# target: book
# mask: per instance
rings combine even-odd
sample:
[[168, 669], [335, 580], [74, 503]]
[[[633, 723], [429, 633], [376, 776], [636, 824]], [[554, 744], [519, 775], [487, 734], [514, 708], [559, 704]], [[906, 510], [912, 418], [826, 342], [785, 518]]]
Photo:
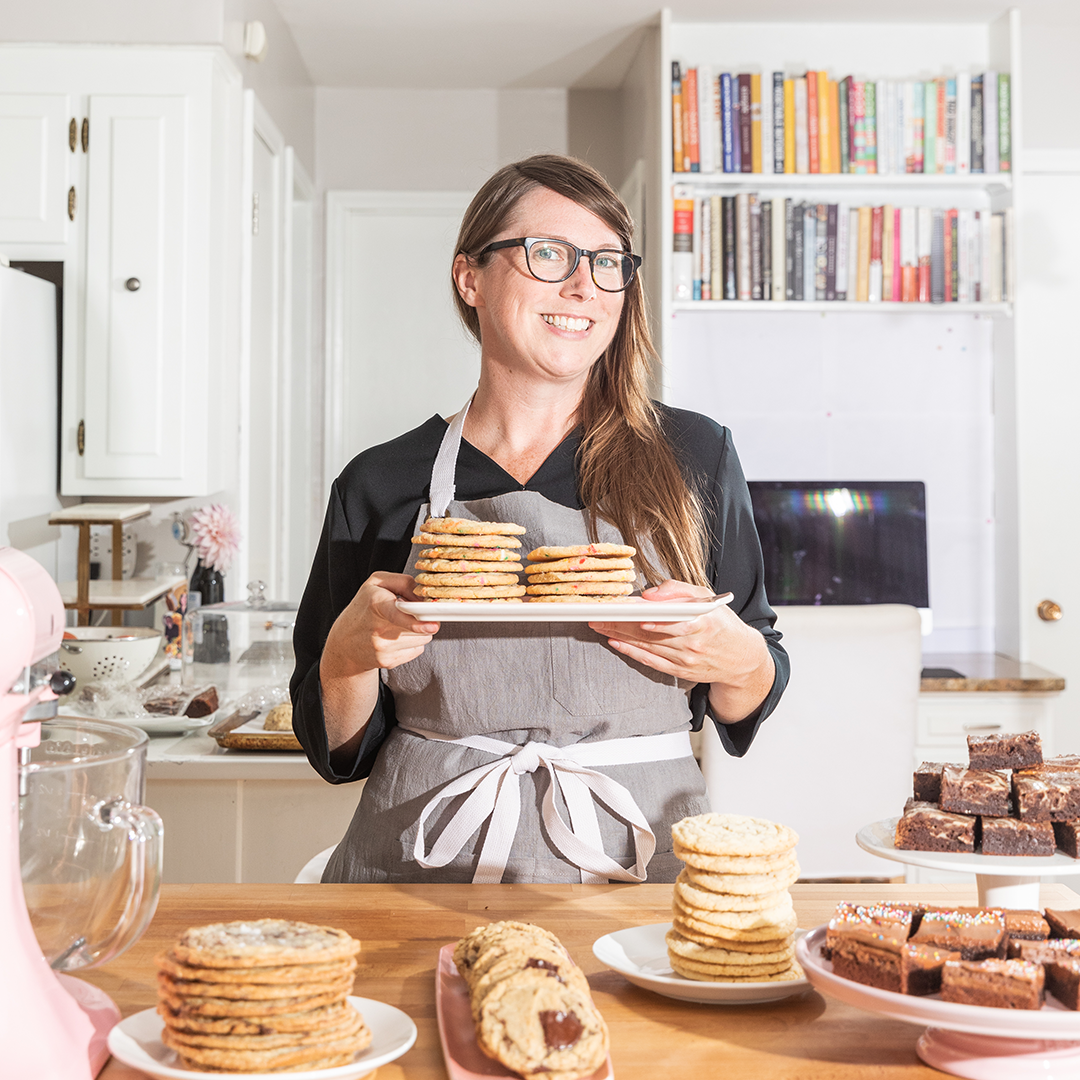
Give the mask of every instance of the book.
[[912, 82], [911, 86], [912, 98], [911, 104], [912, 114], [914, 159], [913, 167], [910, 171], [917, 174], [924, 172], [925, 122], [925, 96], [922, 82]]
[[1015, 279], [1016, 265], [1014, 254], [1015, 235], [1014, 226], [1015, 218], [1013, 208], [1007, 207], [1003, 212], [1003, 249], [1002, 253], [1003, 269], [1003, 300], [1011, 302], [1016, 298], [1016, 283]]
[[851, 302], [858, 299], [859, 249], [859, 208], [851, 208], [848, 212], [848, 245], [847, 268], [846, 299]]
[[940, 208], [931, 210], [930, 286], [930, 303], [939, 304], [945, 302], [945, 288], [944, 213]]
[[954, 301], [953, 284], [953, 269], [954, 239], [951, 227], [951, 211], [945, 210], [943, 214], [943, 230], [942, 253], [943, 275], [943, 302], [950, 302]]
[[685, 301], [693, 298], [694, 261], [693, 255], [694, 215], [694, 202], [692, 190], [680, 185], [674, 190], [673, 207], [673, 255], [672, 259], [673, 297], [674, 301]]
[[751, 171], [755, 173], [763, 173], [762, 111], [761, 92], [761, 74], [752, 73], [749, 77], [750, 83], [750, 117]]
[[980, 302], [989, 302], [991, 293], [991, 265], [992, 261], [991, 238], [991, 222], [992, 214], [988, 211], [984, 210], [979, 213], [978, 228], [979, 226], [980, 280], [979, 298]]
[[983, 76], [983, 129], [984, 173], [993, 175], [999, 171], [999, 148], [998, 141], [999, 135], [998, 112], [998, 78], [995, 72], [985, 72]]
[[725, 173], [731, 173], [736, 171], [734, 163], [734, 151], [735, 129], [734, 125], [735, 105], [733, 98], [732, 80], [730, 73], [722, 73], [720, 77], [721, 120], [722, 140], [722, 168]]
[[806, 75], [807, 97], [807, 132], [809, 163], [809, 172], [815, 174], [820, 172], [820, 157], [819, 134], [820, 117], [818, 95], [818, 73], [814, 71], [808, 71]]
[[751, 228], [750, 193], [738, 193], [735, 197], [736, 231], [736, 267], [737, 299], [746, 302], [752, 298], [751, 255]]
[[783, 134], [784, 144], [783, 171], [787, 174], [794, 174], [796, 170], [796, 117], [795, 94], [795, 79], [784, 79], [783, 83], [784, 105], [784, 123]]
[[786, 103], [785, 82], [782, 72], [772, 72], [772, 131], [773, 173], [783, 173], [787, 171], [786, 142], [786, 120], [785, 107]]
[[955, 78], [945, 79], [944, 123], [945, 131], [945, 173], [950, 174], [956, 173], [957, 142], [957, 82]]
[[696, 225], [695, 232], [697, 259], [695, 290], [695, 299], [704, 300], [711, 300], [711, 253], [710, 249], [711, 235], [711, 202], [707, 197], [700, 200], [696, 210], [695, 221]]
[[946, 172], [946, 87], [944, 78], [934, 79], [936, 110], [936, 129], [935, 168], [937, 173], [942, 174]]
[[850, 227], [849, 214], [849, 208], [843, 204], [838, 204], [837, 209], [835, 288], [835, 300], [842, 301], [847, 300], [848, 278], [849, 232]]
[[814, 279], [814, 299], [820, 301], [826, 300], [828, 255], [827, 251], [828, 231], [828, 206], [824, 204], [817, 204], [814, 208], [814, 261], [813, 265]]
[[839, 157], [839, 171], [846, 174], [850, 172], [851, 157], [850, 152], [849, 102], [851, 77], [847, 76], [838, 83], [837, 102]]
[[722, 254], [723, 299], [734, 300], [738, 299], [737, 286], [736, 219], [735, 196], [722, 196], [723, 233]]
[[791, 253], [792, 269], [791, 273], [792, 283], [792, 299], [796, 301], [804, 301], [804, 278], [805, 260], [804, 255], [805, 233], [804, 223], [805, 213], [805, 203], [793, 203], [789, 200], [791, 204], [791, 237], [788, 249]]
[[924, 136], [923, 173], [936, 173], [937, 124], [936, 83], [933, 79], [923, 83], [924, 89]]
[[698, 108], [699, 154], [700, 170], [703, 174], [716, 172], [715, 132], [713, 120], [714, 116], [713, 101], [713, 88], [715, 84], [711, 67], [703, 65], [698, 68], [697, 86]]
[[839, 116], [839, 83], [835, 80], [829, 80], [827, 85], [829, 90], [830, 137], [829, 147], [831, 172], [836, 173], [841, 172], [841, 130]]
[[901, 302], [916, 302], [918, 298], [918, 261], [916, 236], [917, 226], [917, 216], [914, 207], [905, 207], [900, 209], [900, 246]]
[[803, 76], [793, 80], [794, 114], [795, 118], [794, 129], [795, 144], [794, 148], [795, 172], [801, 174], [810, 173], [809, 156], [808, 115], [809, 111], [807, 79]]
[[829, 87], [829, 80], [825, 71], [818, 71], [817, 76], [818, 120], [819, 173], [830, 173], [834, 171], [831, 158], [832, 140], [832, 127], [830, 111], [831, 95]]
[[838, 212], [839, 208], [837, 204], [828, 204], [826, 208], [827, 215], [826, 226], [826, 258], [825, 281], [825, 300], [834, 302], [837, 298], [837, 256], [838, 234]]
[[683, 86], [684, 144], [684, 157], [686, 165], [685, 171], [700, 172], [699, 110], [697, 74], [697, 68], [690, 68], [686, 71]]
[[903, 116], [902, 139], [902, 171], [909, 173], [915, 173], [915, 124], [914, 101], [914, 84], [910, 80], [903, 82], [901, 90]]
[[790, 200], [774, 198], [771, 204], [772, 244], [771, 264], [772, 278], [772, 301], [781, 301], [789, 299], [787, 294], [788, 282], [788, 261], [786, 245], [787, 229], [787, 205]]
[[772, 218], [773, 200], [761, 200], [759, 204], [760, 208], [760, 254], [761, 276], [761, 300], [772, 300], [773, 286], [773, 275], [772, 252], [773, 233]]
[[902, 298], [901, 243], [901, 212], [899, 207], [893, 207], [892, 212], [893, 223], [892, 238], [892, 285], [890, 297], [893, 302], [900, 302]]
[[722, 201], [719, 195], [710, 196], [711, 211], [710, 216], [711, 229], [710, 244], [710, 292], [712, 299], [719, 300], [724, 298], [723, 280], [723, 234]]
[[1001, 303], [1004, 298], [1003, 288], [1004, 284], [1003, 265], [1003, 215], [999, 213], [989, 214], [990, 222], [990, 246], [989, 302], [994, 303]]
[[970, 166], [972, 174], [980, 174], [984, 172], [984, 150], [983, 127], [984, 122], [983, 99], [983, 77], [980, 73], [971, 77], [971, 123], [970, 146], [971, 162]]
[[1011, 139], [1011, 78], [1009, 73], [999, 73], [998, 78], [998, 142], [999, 172], [1010, 172], [1012, 152]]
[[741, 73], [738, 77], [739, 95], [739, 122], [740, 172], [745, 173], [753, 172], [752, 139], [751, 94], [751, 75]]
[[880, 302], [882, 298], [882, 281], [883, 271], [882, 258], [883, 216], [882, 207], [872, 207], [871, 214], [870, 256], [868, 271], [868, 300], [872, 302]]
[[959, 299], [959, 272], [960, 250], [959, 221], [959, 212], [956, 208], [948, 210], [947, 223], [950, 241], [949, 259], [947, 263], [947, 269], [949, 277], [949, 298], [953, 303]]
[[865, 82], [857, 80], [851, 84], [852, 90], [849, 108], [849, 122], [852, 126], [852, 136], [851, 171], [860, 174], [864, 174], [868, 172], [866, 165], [865, 116]]
[[692, 243], [693, 261], [692, 292], [692, 299], [698, 301], [702, 299], [701, 287], [702, 283], [702, 251], [701, 238], [702, 208], [699, 203], [695, 203], [693, 222], [694, 228]]
[[856, 300], [863, 302], [868, 301], [870, 296], [870, 268], [872, 224], [872, 207], [858, 207], [858, 263]]
[[804, 206], [803, 229], [804, 233], [803, 252], [803, 259], [804, 297], [806, 301], [813, 301], [817, 300], [816, 287], [817, 226], [818, 222], [817, 204], [807, 202]]
[[760, 200], [757, 194], [749, 193], [747, 197], [749, 212], [750, 282], [750, 299], [760, 301], [763, 297], [762, 225]]
[[917, 211], [916, 246], [918, 272], [917, 281], [917, 296], [918, 302], [930, 303], [931, 287], [931, 270], [933, 219], [931, 208], [919, 207]]
[[877, 153], [877, 172], [882, 174], [890, 172], [889, 149], [888, 84], [885, 80], [875, 81], [875, 100], [876, 104], [875, 127], [875, 141]]
[[894, 239], [893, 228], [894, 222], [893, 205], [887, 204], [882, 207], [882, 217], [881, 258], [882, 274], [881, 297], [882, 301], [890, 301], [893, 297], [893, 253]]
[[969, 175], [971, 171], [971, 79], [970, 73], [959, 73], [956, 78], [956, 147], [955, 170], [958, 175]]
[[673, 172], [684, 172], [684, 152], [682, 134], [682, 84], [680, 66], [679, 61], [672, 61], [672, 114]]
[[864, 86], [865, 134], [865, 154], [866, 172], [872, 174], [877, 173], [876, 117], [877, 113], [876, 96], [876, 88], [873, 82], [867, 81]]
[[973, 212], [969, 210], [957, 210], [957, 274], [955, 299], [961, 303], [966, 303], [971, 301], [970, 222]]

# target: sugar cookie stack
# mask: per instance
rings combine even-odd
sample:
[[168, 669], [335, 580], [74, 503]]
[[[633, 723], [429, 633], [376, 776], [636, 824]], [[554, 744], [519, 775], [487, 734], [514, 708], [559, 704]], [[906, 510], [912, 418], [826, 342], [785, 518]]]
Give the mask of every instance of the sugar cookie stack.
[[159, 1012], [165, 1020], [161, 1041], [178, 1053], [181, 1067], [196, 1071], [250, 1073], [323, 1069], [348, 1064], [371, 1042], [371, 1033], [347, 999], [353, 983], [360, 943], [341, 930], [279, 918], [214, 924], [188, 929], [170, 951], [157, 957]]
[[675, 972], [694, 981], [737, 982], [783, 981], [803, 978], [803, 972], [794, 959], [796, 918], [788, 888], [797, 878], [800, 870], [794, 854], [798, 836], [788, 827], [762, 819], [727, 814], [709, 813], [683, 819], [672, 827], [674, 853], [686, 864], [676, 880], [673, 908], [673, 925], [666, 938], [670, 963]]
[[431, 600], [519, 602], [526, 590], [519, 582], [521, 541], [515, 538], [526, 531], [524, 527], [511, 523], [486, 522], [452, 518], [429, 518], [423, 523], [419, 535], [412, 537], [412, 543], [427, 545], [416, 561], [416, 594]]
[[523, 1076], [537, 1080], [579, 1080], [592, 1075], [605, 1061], [609, 1046], [608, 1028], [592, 1000], [586, 977], [554, 935], [541, 927], [517, 921], [503, 921], [480, 926], [456, 944], [453, 960], [468, 988], [478, 1044], [483, 1053]]
[[532, 602], [602, 601], [615, 602], [625, 599], [633, 591], [636, 575], [632, 558], [637, 549], [626, 545], [598, 543], [594, 544], [560, 547], [539, 547], [528, 554], [529, 564], [526, 569], [528, 584], [526, 590]]

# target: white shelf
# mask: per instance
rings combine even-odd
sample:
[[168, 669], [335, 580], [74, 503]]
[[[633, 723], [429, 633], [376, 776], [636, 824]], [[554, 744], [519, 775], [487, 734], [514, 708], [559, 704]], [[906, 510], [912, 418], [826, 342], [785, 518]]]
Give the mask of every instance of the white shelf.
[[[123, 609], [140, 610], [174, 588], [185, 583], [187, 579], [182, 575], [116, 581], [110, 580], [92, 580], [89, 584], [89, 608], [94, 609]], [[65, 607], [73, 607], [77, 602], [77, 582], [65, 582], [58, 585]]]
[[905, 302], [793, 301], [708, 301], [672, 302], [671, 307], [672, 313], [687, 312], [750, 311], [762, 314], [785, 311], [851, 313], [861, 312], [947, 315], [966, 312], [1007, 316], [1012, 316], [1012, 303], [968, 303], [952, 302], [939, 304]]
[[909, 187], [917, 189], [964, 189], [1012, 191], [1012, 173], [978, 174], [874, 174], [823, 173], [809, 174], [787, 173], [730, 173], [672, 172], [671, 177], [672, 184], [743, 188], [778, 187], [858, 187]]

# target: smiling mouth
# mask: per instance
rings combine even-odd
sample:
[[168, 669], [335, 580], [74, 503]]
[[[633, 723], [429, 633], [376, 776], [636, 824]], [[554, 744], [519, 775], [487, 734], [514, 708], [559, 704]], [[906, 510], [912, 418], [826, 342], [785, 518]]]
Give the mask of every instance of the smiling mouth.
[[578, 332], [589, 329], [594, 322], [587, 318], [579, 318], [562, 315], [555, 315], [545, 314], [541, 316], [547, 323], [561, 329], [569, 331]]

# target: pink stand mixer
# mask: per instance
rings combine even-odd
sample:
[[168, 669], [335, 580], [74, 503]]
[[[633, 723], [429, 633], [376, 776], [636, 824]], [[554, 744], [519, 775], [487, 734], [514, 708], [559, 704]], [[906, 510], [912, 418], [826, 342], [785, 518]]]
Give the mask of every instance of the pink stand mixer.
[[104, 993], [78, 979], [55, 974], [41, 950], [28, 912], [20, 872], [19, 839], [19, 758], [40, 742], [40, 720], [55, 713], [56, 690], [65, 691], [66, 673], [34, 687], [31, 666], [59, 649], [66, 618], [58, 589], [44, 569], [30, 557], [12, 548], [0, 548], [0, 686], [4, 691], [0, 703], [0, 867], [8, 866], [8, 880], [0, 890], [0, 951], [4, 977], [0, 982], [0, 1044], [3, 1048], [3, 1075], [21, 1080], [93, 1080], [108, 1058], [106, 1039], [110, 1028], [121, 1018], [118, 1008]]

